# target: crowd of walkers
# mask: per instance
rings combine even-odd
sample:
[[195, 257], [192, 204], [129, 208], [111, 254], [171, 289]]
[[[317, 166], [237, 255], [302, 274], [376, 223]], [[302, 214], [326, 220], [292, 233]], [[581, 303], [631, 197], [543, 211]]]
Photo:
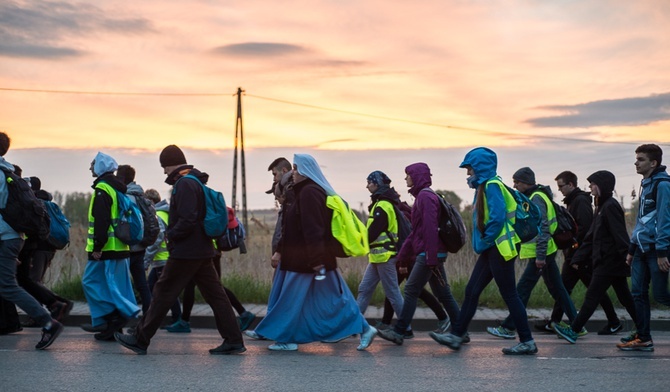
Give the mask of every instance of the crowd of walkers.
[[[554, 333], [573, 344], [589, 332], [583, 327], [600, 304], [609, 320], [598, 332], [600, 336], [620, 333], [624, 327], [606, 292], [611, 287], [635, 326], [615, 345], [623, 351], [654, 351], [650, 327], [650, 283], [656, 302], [670, 306], [668, 285], [670, 234], [670, 177], [662, 163], [662, 149], [654, 144], [643, 144], [635, 150], [635, 168], [642, 177], [636, 223], [632, 235], [627, 232], [624, 210], [614, 196], [616, 177], [604, 169], [587, 176], [589, 192], [579, 189], [577, 176], [569, 171], [560, 172], [554, 180], [577, 227], [573, 245], [561, 250], [554, 239], [559, 212], [550, 186], [539, 184], [531, 167], [522, 167], [513, 174], [513, 190], [499, 177], [497, 154], [481, 146], [468, 152], [461, 163], [469, 187], [474, 190], [470, 242], [477, 256], [460, 307], [454, 297], [444, 265], [448, 257], [447, 245], [441, 240], [442, 198], [432, 188], [431, 169], [422, 161], [406, 166], [404, 178], [413, 206], [403, 201], [386, 173], [375, 169], [365, 179], [371, 196], [365, 234], [369, 262], [355, 297], [338, 270], [338, 244], [333, 232], [334, 211], [330, 200], [339, 196], [312, 155], [295, 154], [292, 163], [284, 158], [275, 159], [268, 168], [273, 177], [271, 193], [280, 206], [272, 242], [271, 267], [275, 269], [266, 316], [249, 331], [255, 318], [221, 282], [221, 245], [208, 234], [203, 223], [210, 207], [206, 192], [209, 175], [188, 164], [182, 149], [172, 144], [164, 148], [158, 159], [171, 189], [169, 198], [163, 200], [155, 189], [144, 190], [135, 181], [135, 168], [118, 164], [114, 158], [100, 151], [92, 161], [93, 191], [88, 213], [87, 262], [82, 282], [92, 321], [80, 327], [100, 341], [115, 341], [138, 354], [146, 354], [152, 338], [161, 327], [174, 334], [191, 332], [189, 321], [196, 285], [213, 312], [222, 343], [208, 351], [213, 355], [238, 354], [246, 351], [244, 338], [275, 341], [267, 347], [274, 351], [296, 351], [300, 344], [315, 342], [334, 343], [355, 335], [361, 339], [357, 350], [366, 350], [377, 336], [399, 345], [414, 337], [412, 321], [420, 298], [436, 315], [436, 329], [428, 335], [438, 343], [456, 351], [470, 340], [468, 329], [484, 289], [494, 280], [510, 314], [498, 325], [487, 328], [488, 334], [505, 339], [518, 338], [518, 343], [501, 351], [508, 355], [536, 354], [538, 350], [525, 309], [532, 291], [541, 276], [555, 302], [551, 318], [535, 324], [536, 331]], [[53, 293], [41, 281], [56, 250], [40, 239], [26, 236], [0, 216], [0, 334], [16, 332], [27, 326], [42, 327], [42, 337], [35, 348], [44, 350], [57, 339], [72, 308], [72, 302]], [[12, 179], [16, 176], [27, 182], [39, 200], [52, 200], [37, 177], [21, 177], [20, 168], [4, 160], [11, 139], [0, 131], [0, 212], [6, 208]], [[151, 205], [151, 223], [145, 215], [145, 241], [129, 246], [115, 228], [124, 220], [119, 208], [127, 196], [136, 206]], [[518, 191], [540, 211], [536, 236], [523, 240], [516, 228], [519, 206]], [[386, 297], [383, 319], [370, 326], [364, 315], [379, 282]], [[22, 325], [10, 322], [6, 310], [23, 309], [29, 318]], [[580, 280], [587, 288], [583, 303], [575, 304], [570, 294]], [[526, 265], [518, 282], [515, 276], [515, 260], [525, 260]], [[564, 253], [562, 269], [557, 262], [558, 252]], [[169, 311], [172, 322], [163, 325]]]

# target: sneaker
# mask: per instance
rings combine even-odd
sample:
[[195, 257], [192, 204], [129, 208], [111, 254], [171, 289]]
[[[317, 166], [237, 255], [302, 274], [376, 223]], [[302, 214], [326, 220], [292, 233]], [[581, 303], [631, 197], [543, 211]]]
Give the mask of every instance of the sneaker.
[[621, 343], [627, 343], [634, 340], [638, 338], [638, 335], [636, 330], [632, 330], [628, 335], [620, 339]]
[[415, 336], [412, 329], [408, 330], [406, 330], [403, 334], [403, 339], [413, 339]]
[[250, 338], [256, 340], [267, 340], [266, 338], [258, 334], [253, 330], [250, 331], [248, 330], [244, 331], [243, 330], [244, 335], [245, 335]]
[[268, 347], [269, 350], [274, 351], [297, 351], [298, 349], [298, 345], [294, 343], [281, 343], [277, 342], [269, 346]]
[[623, 351], [636, 351], [653, 352], [654, 350], [653, 342], [650, 338], [648, 341], [643, 341], [638, 338], [630, 341], [626, 343], [621, 343], [617, 344], [618, 348]]
[[579, 337], [582, 337], [588, 334], [588, 329], [587, 331], [585, 327], [584, 327], [577, 333]]
[[369, 328], [365, 332], [361, 334], [360, 340], [360, 344], [357, 348], [358, 351], [362, 351], [367, 349], [372, 343], [377, 333], [377, 329], [371, 326], [369, 326]]
[[121, 344], [124, 347], [131, 350], [140, 355], [147, 355], [147, 348], [140, 345], [137, 341], [136, 336], [132, 335], [123, 334], [115, 331], [114, 336], [115, 340]]
[[209, 350], [209, 353], [213, 355], [226, 355], [242, 353], [246, 351], [245, 345], [241, 344], [231, 344], [224, 341], [221, 345], [215, 348]]
[[488, 333], [494, 336], [506, 339], [514, 339], [516, 336], [514, 331], [509, 330], [502, 326], [497, 326], [499, 327], [488, 327], [487, 330]]
[[439, 321], [438, 322], [438, 327], [433, 332], [440, 334], [443, 334], [449, 331], [449, 329], [451, 326], [451, 321], [448, 317], [447, 319]]
[[58, 301], [54, 304], [50, 310], [51, 317], [58, 321], [62, 321], [69, 316], [74, 304], [72, 301], [66, 300], [66, 302], [62, 302]]
[[56, 339], [60, 335], [64, 328], [62, 324], [56, 320], [52, 320], [50, 328], [42, 328], [42, 335], [41, 340], [36, 344], [35, 348], [39, 350], [43, 350], [50, 346]]
[[108, 324], [106, 323], [101, 324], [94, 327], [91, 323], [81, 324], [80, 326], [84, 331], [92, 333], [100, 332], [104, 332], [108, 328]]
[[568, 326], [569, 327], [564, 327], [558, 324], [554, 324], [554, 329], [558, 336], [564, 339], [573, 344], [576, 343], [577, 338], [580, 337], [578, 333], [573, 331], [572, 327]]
[[257, 316], [253, 313], [248, 311], [244, 311], [237, 319], [241, 331], [244, 331], [248, 329], [253, 322]]
[[507, 355], [530, 355], [537, 354], [538, 350], [534, 340], [526, 342], [521, 342], [512, 347], [508, 348], [502, 348], [502, 352]]
[[404, 339], [403, 335], [399, 334], [392, 329], [388, 329], [390, 330], [378, 330], [377, 333], [380, 337], [384, 339], [392, 342], [396, 344], [397, 345], [402, 345], [404, 340]]
[[375, 328], [378, 330], [386, 330], [391, 329], [391, 326], [388, 324], [384, 323], [381, 321], [377, 321]]
[[118, 316], [110, 319], [107, 324], [107, 329], [94, 335], [94, 339], [101, 341], [114, 341], [114, 334], [117, 332], [123, 333], [123, 328], [128, 322], [130, 320], [124, 317], [119, 314]]
[[186, 321], [182, 320], [180, 320], [175, 323], [171, 325], [166, 328], [167, 331], [173, 333], [189, 333], [191, 332], [190, 323]]
[[468, 332], [464, 332], [466, 333], [461, 337], [462, 339], [462, 344], [466, 344], [471, 342], [471, 340], [470, 336]]
[[617, 333], [622, 330], [623, 326], [620, 322], [618, 324], [614, 325], [610, 324], [606, 325], [600, 330], [599, 330], [597, 334], [600, 335], [612, 335]]
[[440, 334], [433, 331], [429, 332], [429, 336], [434, 340], [440, 344], [448, 347], [453, 350], [459, 350], [461, 345], [463, 342], [463, 338], [449, 333]]
[[538, 322], [534, 324], [535, 329], [542, 332], [549, 333], [555, 333], [555, 332], [552, 326], [552, 322], [548, 320], [543, 320], [545, 321]]

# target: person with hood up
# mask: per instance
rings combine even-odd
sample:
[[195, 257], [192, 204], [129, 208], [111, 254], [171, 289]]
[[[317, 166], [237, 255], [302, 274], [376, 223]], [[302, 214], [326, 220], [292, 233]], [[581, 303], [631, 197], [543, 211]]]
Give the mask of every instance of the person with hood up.
[[444, 307], [451, 320], [459, 318], [459, 307], [452, 294], [444, 266], [447, 256], [446, 246], [440, 241], [438, 233], [438, 220], [441, 207], [439, 197], [430, 187], [432, 183], [430, 169], [427, 164], [420, 162], [406, 166], [406, 183], [409, 188], [409, 193], [415, 197], [415, 202], [412, 208], [412, 231], [405, 241], [397, 257], [401, 267], [400, 273], [406, 272], [407, 267], [411, 260], [415, 260], [414, 267], [406, 282], [404, 292], [404, 306], [393, 329], [378, 331], [379, 336], [398, 345], [403, 344], [405, 332], [409, 330], [417, 305], [417, 300], [424, 286], [429, 283], [432, 291]]
[[484, 147], [479, 147], [468, 152], [459, 167], [467, 169], [467, 182], [470, 188], [475, 189], [473, 216], [472, 244], [475, 252], [479, 255], [466, 288], [459, 319], [454, 319], [451, 333], [428, 333], [434, 340], [454, 350], [459, 350], [468, 327], [476, 312], [480, 294], [494, 278], [501, 295], [509, 310], [512, 319], [517, 327], [520, 343], [510, 348], [503, 348], [503, 353], [509, 355], [537, 354], [538, 350], [529, 327], [526, 310], [516, 289], [515, 280], [515, 262], [521, 240], [514, 231], [515, 215], [517, 204], [513, 196], [497, 174], [497, 156], [494, 151]]
[[213, 311], [216, 327], [223, 341], [220, 345], [208, 351], [213, 355], [227, 355], [245, 352], [246, 348], [230, 302], [217, 275], [212, 262], [215, 253], [213, 241], [207, 235], [204, 228], [206, 204], [203, 186], [209, 180], [209, 175], [196, 169], [193, 165], [188, 165], [184, 153], [177, 145], [169, 145], [162, 150], [159, 158], [160, 164], [167, 176], [165, 183], [173, 187], [169, 205], [168, 224], [165, 234], [167, 248], [169, 256], [161, 275], [154, 287], [152, 300], [148, 310], [141, 318], [132, 333], [125, 334], [117, 332], [113, 335], [121, 345], [141, 355], [145, 355], [151, 340], [161, 325], [167, 313], [174, 304], [179, 294], [191, 280], [195, 280], [205, 300]]
[[129, 246], [114, 236], [113, 221], [118, 218], [119, 211], [118, 202], [118, 193], [125, 194], [127, 188], [114, 174], [118, 167], [117, 162], [109, 155], [99, 152], [89, 166], [92, 174], [95, 179], [93, 185], [94, 192], [90, 202], [88, 219], [89, 224], [86, 248], [88, 259], [82, 279], [82, 285], [90, 310], [92, 322], [81, 326], [86, 332], [95, 332], [94, 337], [98, 340], [112, 340], [114, 332], [125, 326], [130, 319], [136, 317], [140, 310], [136, 302], [129, 274]]
[[[578, 331], [580, 331], [594, 312], [602, 298], [607, 295], [608, 288], [612, 286], [619, 301], [627, 311], [637, 326], [637, 318], [633, 298], [629, 289], [627, 278], [630, 274], [630, 269], [626, 262], [626, 257], [629, 245], [629, 240], [626, 226], [624, 210], [616, 199], [612, 197], [615, 184], [615, 177], [611, 172], [603, 170], [591, 174], [587, 179], [590, 184], [591, 192], [595, 200], [594, 220], [582, 244], [572, 258], [571, 263], [576, 264], [591, 262], [593, 274], [585, 295], [584, 302], [577, 316], [568, 327], [555, 324], [554, 329], [558, 335], [574, 344], [579, 336]], [[645, 351], [653, 351], [653, 344], [650, 349]]]
[[316, 160], [308, 154], [294, 154], [293, 171], [295, 201], [284, 209], [282, 224], [282, 234], [277, 251], [273, 256], [273, 262], [278, 265], [273, 282], [266, 315], [253, 331], [248, 331], [247, 336], [258, 337], [275, 340], [268, 348], [274, 351], [294, 351], [298, 349], [298, 344], [319, 341], [338, 341], [355, 334], [360, 334], [360, 344], [357, 349], [364, 350], [371, 344], [377, 331], [367, 323], [346, 283], [337, 269], [337, 262], [334, 253], [331, 226], [333, 211], [326, 205], [327, 197], [337, 194], [323, 174]]
[[369, 208], [370, 214], [367, 222], [368, 240], [370, 245], [369, 262], [359, 286], [357, 300], [360, 311], [364, 315], [377, 285], [380, 281], [386, 297], [390, 302], [396, 314], [400, 316], [403, 306], [403, 298], [399, 288], [396, 267], [396, 260], [399, 226], [400, 219], [406, 219], [395, 215], [401, 200], [395, 189], [390, 186], [391, 180], [386, 174], [380, 171], [373, 171], [367, 178], [367, 188], [371, 194], [371, 204]]

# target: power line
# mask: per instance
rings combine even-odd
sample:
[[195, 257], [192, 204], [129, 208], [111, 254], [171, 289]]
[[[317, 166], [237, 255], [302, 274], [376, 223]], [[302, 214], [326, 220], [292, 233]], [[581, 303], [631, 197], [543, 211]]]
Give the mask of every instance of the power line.
[[90, 91], [53, 90], [29, 89], [5, 88], [0, 87], [0, 91], [10, 91], [19, 92], [40, 93], [64, 94], [83, 95], [100, 95], [133, 96], [188, 96], [192, 97], [203, 96], [232, 96], [236, 94], [218, 93], [160, 93], [138, 92], [112, 92]]

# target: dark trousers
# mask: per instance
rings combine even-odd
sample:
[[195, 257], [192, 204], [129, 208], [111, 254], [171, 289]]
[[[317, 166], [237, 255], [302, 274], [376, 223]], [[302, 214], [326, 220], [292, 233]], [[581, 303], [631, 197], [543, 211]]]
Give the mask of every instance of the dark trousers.
[[30, 267], [30, 279], [38, 283], [43, 283], [44, 276], [52, 261], [55, 255], [55, 251], [43, 250], [35, 250], [32, 255], [32, 259]]
[[[574, 288], [580, 280], [586, 288], [588, 288], [592, 279], [592, 269], [580, 266], [579, 269], [574, 269], [567, 261], [563, 263], [561, 274], [562, 280], [565, 288], [568, 292], [571, 295]], [[608, 320], [608, 324], [613, 326], [619, 324], [619, 318], [609, 297], [606, 295], [601, 299], [600, 304]], [[564, 314], [563, 310], [558, 301], [555, 301], [550, 320], [557, 323], [561, 321]]]
[[637, 327], [637, 318], [634, 301], [629, 288], [627, 278], [623, 276], [608, 276], [594, 275], [585, 295], [584, 302], [577, 316], [571, 325], [573, 331], [577, 332], [581, 330], [592, 315], [597, 307], [603, 296], [607, 296], [607, 291], [610, 286], [613, 288], [619, 301], [627, 311]]
[[[443, 307], [434, 295], [424, 288], [419, 295], [419, 299], [423, 301], [434, 313], [439, 321], [444, 320], [448, 317]], [[385, 297], [384, 306], [384, 311], [382, 321], [385, 324], [390, 325], [392, 321], [394, 310], [389, 300]], [[398, 271], [398, 286], [411, 274], [411, 268], [408, 268], [407, 274], [400, 274]]]
[[136, 331], [137, 340], [139, 345], [148, 347], [151, 339], [159, 328], [164, 318], [174, 303], [180, 293], [190, 280], [194, 280], [205, 300], [209, 305], [213, 312], [217, 329], [221, 337], [230, 344], [243, 344], [243, 339], [230, 302], [226, 295], [213, 267], [211, 258], [191, 260], [182, 260], [169, 258], [158, 281], [154, 288], [154, 296], [148, 310], [139, 321]]
[[48, 307], [52, 306], [58, 301], [63, 302], [67, 301], [40, 283], [35, 281], [30, 278], [30, 271], [34, 250], [22, 250], [19, 256], [20, 263], [17, 268], [16, 273], [16, 278], [19, 285], [40, 303]]
[[144, 266], [144, 259], [145, 251], [144, 250], [137, 252], [131, 252], [129, 259], [130, 261], [129, 268], [133, 281], [135, 289], [138, 291], [142, 305], [142, 312], [146, 313], [149, 307], [152, 298], [146, 276], [146, 272]]
[[[153, 292], [154, 287], [156, 283], [159, 279], [162, 274], [164, 267], [153, 267], [150, 272], [147, 280], [148, 280], [149, 289]], [[171, 308], [171, 316], [173, 324], [181, 319], [182, 312], [181, 311], [181, 305], [178, 297]]]
[[[195, 288], [196, 284], [194, 281], [190, 281], [184, 289], [183, 300], [183, 309], [181, 317], [183, 321], [190, 321], [190, 317], [195, 301]], [[232, 306], [240, 315], [246, 311], [244, 307], [231, 290], [224, 287], [226, 293]], [[221, 268], [220, 263], [221, 255], [212, 259], [213, 265], [217, 274], [217, 279], [221, 280]]]

